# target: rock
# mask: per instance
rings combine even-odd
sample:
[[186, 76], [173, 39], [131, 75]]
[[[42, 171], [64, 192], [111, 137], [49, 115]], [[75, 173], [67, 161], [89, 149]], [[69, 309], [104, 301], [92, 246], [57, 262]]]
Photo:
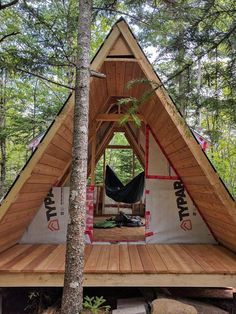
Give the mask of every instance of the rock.
[[192, 306], [181, 302], [176, 300], [164, 298], [159, 298], [161, 299], [157, 299], [152, 302], [152, 314], [196, 314], [198, 313], [196, 309]]
[[124, 307], [117, 309], [116, 309], [112, 311], [112, 314], [146, 314], [146, 309], [144, 305], [142, 305], [144, 304], [130, 307]]
[[217, 307], [203, 302], [192, 300], [180, 300], [183, 302], [194, 307], [197, 311], [198, 314], [226, 314], [229, 313]]
[[177, 300], [165, 298], [159, 298], [161, 299], [157, 299], [152, 302], [152, 314], [206, 314], [225, 314], [229, 313], [219, 308], [212, 305], [197, 301], [193, 300], [189, 300], [181, 299]]
[[117, 302], [117, 309], [132, 307], [141, 305], [145, 305], [145, 302], [143, 298], [124, 298], [126, 299], [122, 298], [124, 299], [118, 299]]

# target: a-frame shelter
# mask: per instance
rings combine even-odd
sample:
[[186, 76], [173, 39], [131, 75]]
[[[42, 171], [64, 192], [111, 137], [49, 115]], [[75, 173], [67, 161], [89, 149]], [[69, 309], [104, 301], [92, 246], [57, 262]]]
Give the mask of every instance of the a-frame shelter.
[[[125, 87], [129, 81], [144, 78], [154, 83], [152, 87], [159, 86], [139, 108], [139, 117], [144, 123], [140, 129], [133, 128], [131, 121], [122, 128], [141, 162], [144, 166], [146, 162], [145, 148], [140, 143], [140, 137], [149, 130], [173, 169], [175, 174], [183, 183], [189, 195], [218, 244], [173, 244], [169, 243], [130, 245], [87, 245], [85, 255], [85, 286], [235, 286], [236, 280], [236, 239], [236, 209], [235, 202], [220, 179], [218, 175], [185, 123], [125, 21], [121, 19], [115, 24], [91, 63], [91, 69], [106, 74], [106, 79], [91, 77], [90, 90], [89, 127], [89, 150], [88, 173], [93, 175], [95, 165], [109, 142], [114, 131], [120, 128], [118, 122], [124, 114], [125, 106], [121, 109], [116, 105], [118, 99], [131, 96], [138, 99], [151, 87], [152, 83], [135, 84], [130, 90]], [[0, 286], [63, 286], [65, 244], [19, 244], [22, 236], [36, 214], [49, 190], [54, 186], [62, 186], [70, 172], [72, 140], [74, 95], [72, 93], [66, 102], [3, 200], [0, 209]]]

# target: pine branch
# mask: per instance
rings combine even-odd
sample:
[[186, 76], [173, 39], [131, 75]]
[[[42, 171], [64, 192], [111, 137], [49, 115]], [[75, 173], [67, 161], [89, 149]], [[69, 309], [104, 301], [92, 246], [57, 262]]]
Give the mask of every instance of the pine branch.
[[30, 71], [19, 68], [15, 68], [15, 70], [19, 71], [26, 74], [39, 78], [55, 85], [66, 88], [72, 90], [73, 90], [75, 89], [67, 85], [60, 83], [57, 82], [48, 78], [47, 78], [40, 74], [34, 73]]
[[11, 36], [13, 36], [18, 34], [21, 32], [12, 32], [10, 33], [5, 35], [1, 38], [0, 39], [0, 44], [2, 42], [7, 38]]
[[[72, 90], [74, 90], [74, 87], [69, 87], [71, 86], [67, 85], [57, 82], [42, 75], [37, 73], [31, 72], [31, 71], [20, 68], [15, 68], [16, 71], [19, 71], [26, 74], [36, 77], [53, 84], [58, 86], [66, 88]], [[106, 78], [106, 75], [102, 73], [92, 70], [90, 70], [90, 76], [92, 77], [102, 78]]]
[[169, 77], [165, 82], [158, 85], [155, 89], [155, 90], [163, 86], [168, 82], [173, 80], [173, 79], [177, 77], [182, 73], [188, 69], [198, 61], [202, 59], [205, 55], [209, 54], [212, 50], [216, 49], [219, 45], [231, 36], [231, 34], [233, 34], [236, 29], [236, 23], [219, 41], [215, 43], [207, 50], [191, 62], [187, 64], [180, 70]]
[[10, 2], [5, 4], [1, 4], [1, 0], [0, 3], [0, 10], [3, 10], [16, 4], [20, 1], [18, 0], [14, 0]]
[[123, 11], [118, 10], [105, 7], [104, 8], [102, 7], [93, 7], [93, 10], [102, 11], [107, 11], [117, 13], [122, 15], [127, 16], [134, 20], [135, 20], [140, 23], [142, 23], [148, 26], [151, 26], [148, 23], [140, 19], [133, 15], [127, 13]]

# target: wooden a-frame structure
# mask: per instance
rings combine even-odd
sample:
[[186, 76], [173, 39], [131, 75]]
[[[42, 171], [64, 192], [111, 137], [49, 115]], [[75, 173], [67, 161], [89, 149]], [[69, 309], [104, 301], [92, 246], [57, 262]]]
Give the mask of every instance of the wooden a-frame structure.
[[[141, 97], [145, 91], [150, 90], [152, 83], [134, 85], [130, 90], [125, 87], [130, 80], [143, 78], [155, 83], [154, 87], [159, 86], [139, 109], [139, 117], [145, 125], [149, 126], [167, 158], [175, 170], [202, 216], [204, 220], [211, 230], [219, 245], [176, 245], [117, 246], [111, 245], [106, 251], [104, 246], [89, 245], [86, 249], [85, 285], [90, 286], [136, 285], [157, 286], [234, 286], [236, 281], [236, 258], [233, 252], [236, 252], [236, 204], [206, 156], [186, 125], [125, 21], [121, 18], [114, 26], [101, 47], [91, 62], [91, 69], [106, 74], [106, 79], [91, 78], [89, 118], [89, 156], [88, 167], [92, 182], [94, 182], [94, 169], [97, 162], [115, 131], [121, 129], [118, 123], [125, 111], [125, 106], [121, 108], [117, 105], [117, 100], [124, 97]], [[49, 190], [54, 186], [61, 186], [70, 173], [72, 140], [74, 95], [72, 93], [29, 160], [22, 170], [2, 202], [0, 208], [0, 286], [59, 286], [63, 284], [64, 261], [64, 245], [19, 245], [20, 239], [41, 205]], [[141, 163], [145, 164], [145, 153], [140, 143], [140, 134], [144, 128], [136, 130], [128, 123], [122, 128]], [[108, 261], [104, 263], [103, 249]]]

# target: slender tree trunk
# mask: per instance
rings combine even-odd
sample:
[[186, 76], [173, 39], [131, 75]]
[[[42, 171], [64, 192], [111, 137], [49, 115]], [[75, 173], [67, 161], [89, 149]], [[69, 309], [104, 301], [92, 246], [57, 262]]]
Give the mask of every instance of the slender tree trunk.
[[6, 114], [5, 110], [6, 94], [5, 96], [6, 88], [6, 70], [2, 69], [1, 73], [0, 74], [1, 75], [0, 80], [0, 200], [3, 195], [4, 195], [5, 189], [6, 169], [6, 137], [4, 133], [5, 129], [6, 121]]
[[82, 286], [83, 280], [84, 256], [84, 249], [85, 245], [84, 238], [86, 214], [86, 194], [87, 172], [87, 158], [88, 136], [88, 119], [89, 97], [89, 80], [90, 76], [89, 67], [90, 36], [92, 4], [92, 0], [79, 0], [79, 7], [78, 32], [78, 44], [76, 66], [75, 99], [74, 125], [71, 180], [70, 187], [69, 221], [67, 233], [67, 239], [66, 262], [64, 288], [62, 302], [61, 314], [77, 314], [82, 310], [83, 294], [83, 290]]

